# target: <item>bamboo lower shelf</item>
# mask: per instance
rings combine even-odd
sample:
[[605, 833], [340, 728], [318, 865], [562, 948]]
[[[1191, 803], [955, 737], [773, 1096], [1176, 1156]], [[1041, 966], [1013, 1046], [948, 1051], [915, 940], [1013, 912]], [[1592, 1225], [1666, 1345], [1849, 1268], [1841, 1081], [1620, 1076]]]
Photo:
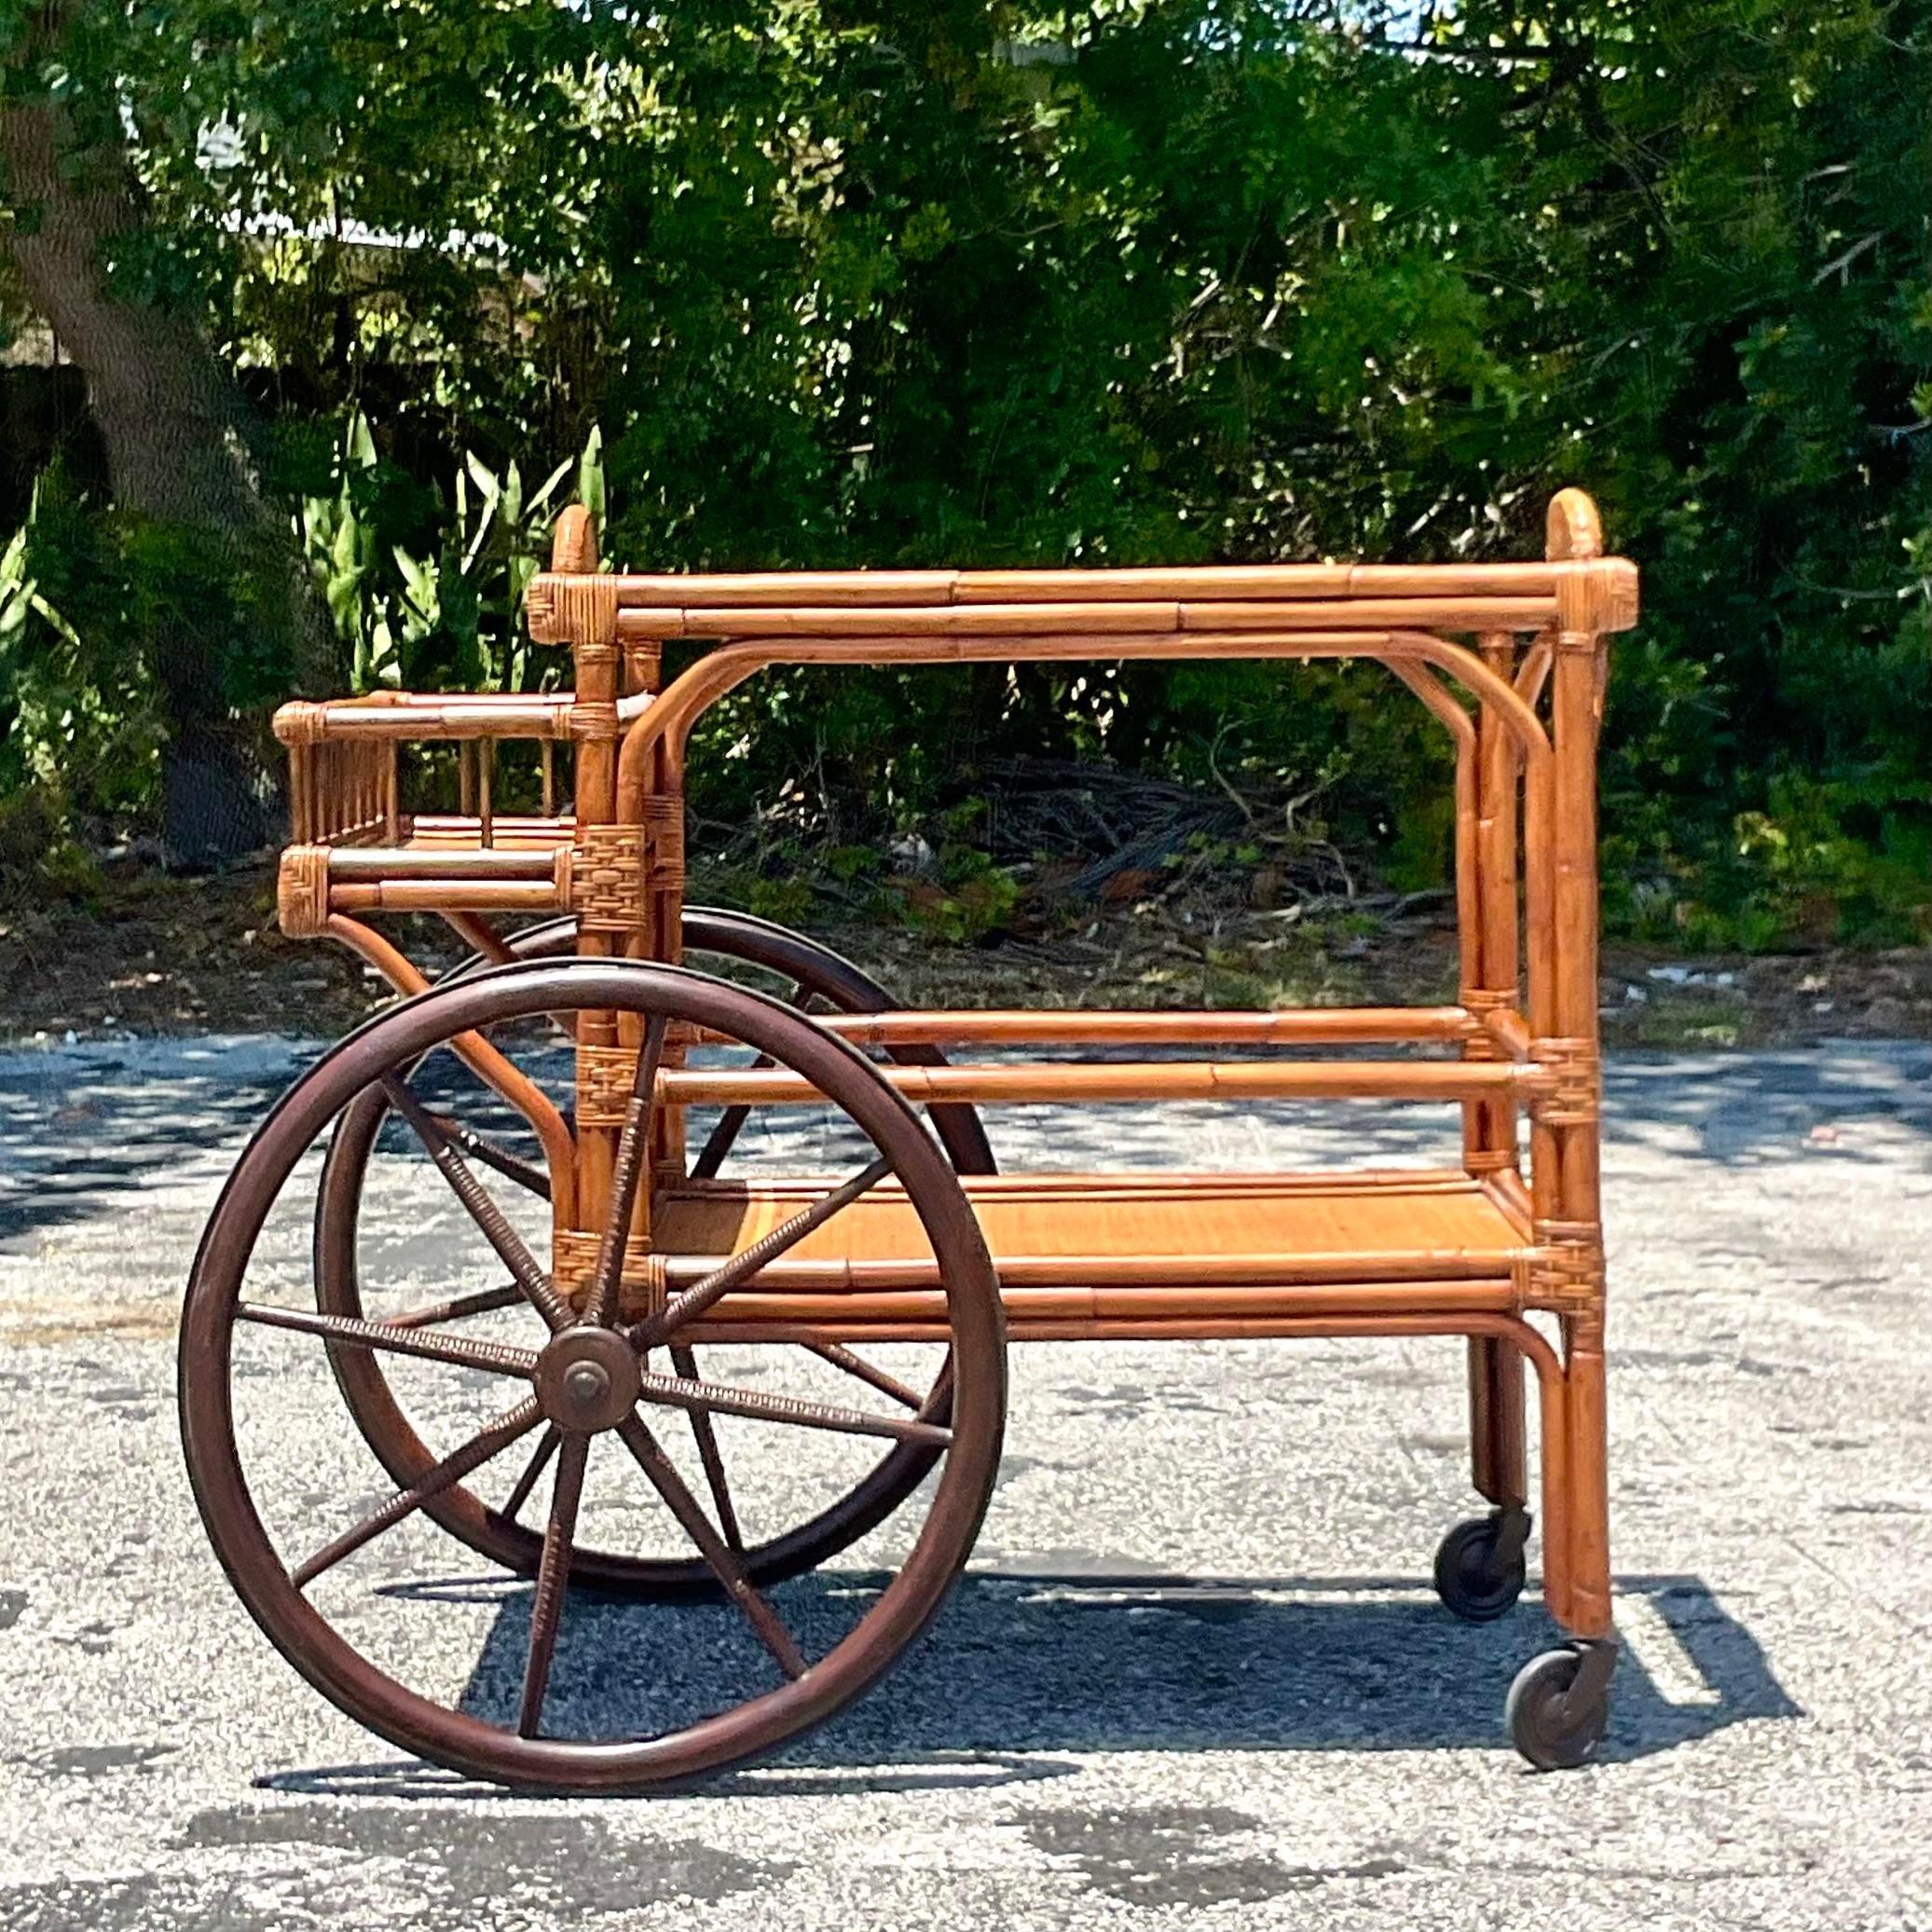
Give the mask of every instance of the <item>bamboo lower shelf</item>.
[[[1500, 1310], [1512, 1306], [1514, 1268], [1530, 1236], [1500, 1192], [1459, 1171], [1386, 1171], [1336, 1175], [1122, 1173], [967, 1177], [963, 1185], [994, 1263], [1016, 1334], [1028, 1319], [1180, 1320], [1208, 1312], [1194, 1292], [1283, 1289], [1280, 1312], [1366, 1305], [1375, 1283], [1402, 1284], [1404, 1306], [1414, 1307], [1417, 1284], [1438, 1283], [1441, 1307]], [[903, 1192], [884, 1185], [806, 1237], [715, 1311], [717, 1326], [823, 1314], [840, 1322], [906, 1321], [928, 1306], [940, 1315], [939, 1263]], [[635, 1293], [655, 1273], [673, 1293], [761, 1239], [823, 1190], [823, 1184], [788, 1180], [768, 1185], [711, 1183], [666, 1192], [658, 1199], [653, 1244], [663, 1260], [625, 1270]], [[1336, 1288], [1332, 1298], [1302, 1292]]]

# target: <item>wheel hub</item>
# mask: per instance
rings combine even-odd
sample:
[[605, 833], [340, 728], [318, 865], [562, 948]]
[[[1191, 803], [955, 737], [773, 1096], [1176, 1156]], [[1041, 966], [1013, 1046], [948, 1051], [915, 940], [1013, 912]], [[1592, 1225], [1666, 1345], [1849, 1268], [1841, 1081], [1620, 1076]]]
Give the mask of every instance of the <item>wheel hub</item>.
[[633, 1410], [640, 1393], [639, 1366], [637, 1356], [623, 1336], [612, 1330], [585, 1325], [563, 1330], [553, 1338], [539, 1357], [535, 1388], [546, 1418], [563, 1429], [580, 1432], [596, 1432], [612, 1429]]

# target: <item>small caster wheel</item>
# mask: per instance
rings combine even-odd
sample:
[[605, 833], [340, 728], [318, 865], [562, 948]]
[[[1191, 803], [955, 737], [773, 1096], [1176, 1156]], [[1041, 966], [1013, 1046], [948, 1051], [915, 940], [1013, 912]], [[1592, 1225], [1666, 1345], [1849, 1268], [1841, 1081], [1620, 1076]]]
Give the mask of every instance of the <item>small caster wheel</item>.
[[1514, 1607], [1525, 1586], [1527, 1572], [1524, 1549], [1528, 1518], [1519, 1512], [1514, 1524], [1500, 1510], [1488, 1516], [1458, 1524], [1446, 1534], [1437, 1551], [1433, 1571], [1434, 1586], [1443, 1604], [1459, 1619], [1483, 1624], [1500, 1618]]
[[1543, 1771], [1576, 1768], [1593, 1759], [1606, 1731], [1610, 1703], [1608, 1661], [1599, 1665], [1586, 1649], [1566, 1648], [1541, 1653], [1526, 1664], [1512, 1682], [1505, 1703], [1505, 1721], [1514, 1747], [1532, 1766]]

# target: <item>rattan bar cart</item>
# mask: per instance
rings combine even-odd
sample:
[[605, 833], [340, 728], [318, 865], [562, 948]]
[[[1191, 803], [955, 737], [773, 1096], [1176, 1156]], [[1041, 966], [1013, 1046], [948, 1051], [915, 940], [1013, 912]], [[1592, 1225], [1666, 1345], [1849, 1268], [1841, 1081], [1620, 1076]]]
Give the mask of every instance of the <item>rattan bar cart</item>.
[[[1519, 564], [652, 576], [600, 571], [588, 514], [569, 510], [527, 601], [532, 637], [574, 652], [574, 690], [546, 696], [375, 696], [284, 706], [295, 829], [278, 881], [282, 929], [345, 943], [404, 996], [326, 1053], [283, 1095], [240, 1159], [203, 1236], [184, 1309], [180, 1384], [186, 1458], [209, 1535], [247, 1608], [298, 1671], [364, 1725], [429, 1760], [506, 1785], [586, 1791], [660, 1789], [767, 1753], [839, 1711], [890, 1667], [939, 1608], [969, 1556], [1001, 1457], [1008, 1342], [1445, 1335], [1467, 1341], [1474, 1487], [1491, 1507], [1443, 1541], [1434, 1583], [1448, 1610], [1474, 1621], [1505, 1613], [1526, 1583], [1526, 1361], [1539, 1394], [1543, 1598], [1569, 1641], [1528, 1664], [1508, 1694], [1509, 1733], [1540, 1767], [1582, 1763], [1602, 1737], [1615, 1653], [1608, 1563], [1599, 1143], [1595, 762], [1610, 635], [1636, 622], [1636, 569], [1606, 555], [1590, 500], [1566, 489], [1550, 505], [1546, 560]], [[1379, 661], [1453, 738], [1460, 992], [1448, 1007], [1273, 1011], [911, 1011], [816, 941], [762, 920], [684, 904], [682, 774], [692, 725], [744, 681], [775, 667], [1188, 658]], [[1461, 1111], [1459, 1165], [1324, 1173], [997, 1172], [980, 1111], [1003, 1104], [1300, 1098], [1449, 1103]], [[533, 1590], [399, 1585], [387, 1552], [445, 1532]], [[275, 1404], [311, 1401], [305, 1376], [348, 1410], [342, 1461], [290, 1467]], [[399, 792], [403, 744], [456, 746], [460, 810], [412, 813]], [[374, 917], [439, 913], [474, 952], [433, 984]], [[430, 1670], [411, 1633], [431, 1614], [486, 1622], [474, 1668]], [[535, 813], [493, 808], [504, 743], [518, 748]], [[867, 1581], [800, 1596], [819, 1565], [864, 1542]], [[623, 1651], [554, 1672], [573, 1622]], [[663, 1606], [663, 1623], [605, 1624], [613, 1598]], [[707, 646], [665, 684], [659, 651], [671, 639]], [[394, 1491], [366, 1497], [371, 1451]]]

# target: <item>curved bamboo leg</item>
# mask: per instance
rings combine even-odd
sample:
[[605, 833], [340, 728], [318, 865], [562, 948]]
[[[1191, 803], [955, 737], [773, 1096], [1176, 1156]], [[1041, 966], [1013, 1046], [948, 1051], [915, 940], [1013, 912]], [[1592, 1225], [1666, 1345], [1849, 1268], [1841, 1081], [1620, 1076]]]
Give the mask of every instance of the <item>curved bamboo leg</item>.
[[1468, 1354], [1473, 1484], [1479, 1494], [1500, 1510], [1521, 1510], [1528, 1502], [1527, 1435], [1522, 1359], [1506, 1341], [1479, 1336], [1470, 1341]]
[[[449, 1044], [481, 1079], [525, 1117], [538, 1135], [548, 1164], [554, 1225], [560, 1228], [573, 1226], [576, 1205], [577, 1148], [563, 1117], [541, 1090], [482, 1035], [467, 1035]], [[405, 997], [427, 991], [430, 981], [400, 950], [374, 929], [343, 914], [331, 914], [328, 921], [329, 935], [357, 952]]]
[[1541, 1460], [1542, 1550], [1542, 1591], [1546, 1609], [1553, 1619], [1568, 1630], [1572, 1624], [1571, 1555], [1570, 1533], [1573, 1517], [1570, 1490], [1571, 1438], [1569, 1387], [1565, 1369], [1544, 1370], [1541, 1363], [1539, 1382]]

